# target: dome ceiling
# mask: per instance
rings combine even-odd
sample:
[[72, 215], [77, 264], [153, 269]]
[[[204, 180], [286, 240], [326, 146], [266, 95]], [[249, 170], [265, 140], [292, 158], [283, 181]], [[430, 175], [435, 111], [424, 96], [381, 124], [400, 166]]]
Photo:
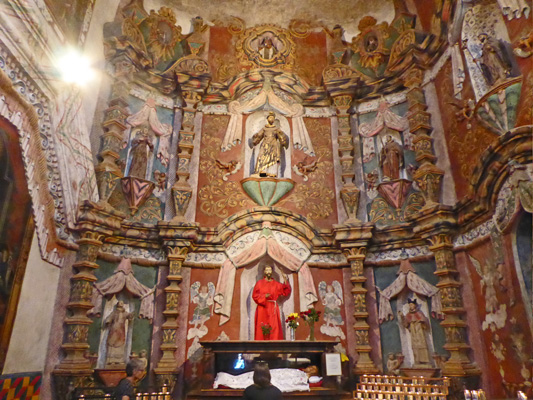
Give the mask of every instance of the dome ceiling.
[[275, 24], [286, 28], [292, 20], [298, 19], [316, 23], [317, 27], [325, 26], [331, 29], [336, 24], [342, 25], [346, 32], [345, 39], [349, 39], [358, 33], [357, 25], [360, 19], [366, 15], [370, 15], [374, 17], [380, 22], [384, 21], [391, 22], [394, 16], [394, 6], [392, 0], [380, 0], [376, 1], [360, 0], [337, 0], [328, 2], [323, 0], [302, 0], [298, 1], [276, 0], [257, 1], [253, 0], [177, 0], [157, 1], [149, 0], [144, 2], [146, 10], [158, 9], [162, 6], [172, 6], [176, 12], [179, 23], [183, 28], [184, 32], [188, 31], [190, 24], [189, 19], [198, 15], [212, 23], [218, 21], [227, 22], [234, 16], [242, 19], [248, 27], [263, 24]]

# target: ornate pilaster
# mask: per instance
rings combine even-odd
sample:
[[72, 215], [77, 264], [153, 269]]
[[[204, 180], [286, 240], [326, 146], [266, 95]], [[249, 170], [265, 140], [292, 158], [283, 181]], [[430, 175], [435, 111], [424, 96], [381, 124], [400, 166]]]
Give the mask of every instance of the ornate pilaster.
[[163, 240], [167, 252], [167, 256], [169, 263], [167, 279], [167, 285], [164, 290], [165, 296], [165, 308], [163, 312], [164, 320], [162, 327], [162, 341], [161, 346], [162, 356], [154, 370], [158, 378], [161, 382], [166, 381], [168, 385], [174, 385], [173, 380], [169, 381], [170, 377], [175, 377], [178, 371], [179, 365], [175, 353], [178, 348], [176, 333], [179, 327], [178, 319], [179, 315], [179, 307], [181, 291], [180, 284], [182, 280], [182, 267], [191, 245], [192, 245], [196, 236], [198, 227], [193, 224], [184, 224], [177, 226], [172, 223], [166, 222], [159, 223], [160, 229], [160, 235]]
[[420, 164], [413, 177], [425, 198], [425, 208], [440, 203], [441, 183], [444, 172], [435, 165], [436, 157], [434, 153], [432, 144], [433, 140], [430, 136], [432, 130], [431, 121], [431, 116], [427, 111], [427, 106], [424, 91], [420, 86], [422, 82], [423, 76], [422, 70], [415, 67], [404, 77], [405, 84], [409, 89], [407, 96], [409, 108], [408, 116], [410, 132], [414, 135], [413, 144], [415, 149], [416, 161]]
[[414, 229], [429, 241], [429, 249], [435, 254], [436, 268], [435, 275], [439, 276], [439, 281], [436, 286], [440, 289], [440, 294], [445, 318], [441, 323], [445, 333], [445, 343], [444, 347], [450, 354], [450, 358], [446, 361], [442, 370], [442, 375], [462, 377], [472, 375], [477, 375], [481, 372], [470, 360], [468, 354], [470, 350], [466, 330], [465, 312], [461, 292], [461, 283], [457, 280], [459, 273], [456, 267], [453, 250], [452, 235], [456, 223], [451, 210], [440, 208], [423, 216], [419, 222], [419, 226]]
[[115, 78], [110, 97], [102, 125], [104, 129], [104, 133], [102, 137], [101, 150], [99, 154], [101, 161], [95, 168], [99, 191], [101, 201], [106, 202], [115, 188], [119, 180], [123, 175], [122, 169], [118, 166], [119, 154], [124, 135], [124, 131], [127, 129], [126, 120], [128, 116], [127, 105], [128, 87], [127, 78], [130, 74], [133, 67], [130, 61], [124, 54], [112, 60], [115, 72]]
[[184, 91], [183, 96], [185, 103], [183, 110], [183, 116], [178, 145], [178, 161], [176, 173], [176, 181], [172, 188], [172, 193], [176, 214], [173, 220], [175, 222], [185, 222], [185, 214], [192, 195], [192, 189], [188, 181], [190, 174], [190, 163], [194, 147], [194, 124], [196, 113], [196, 108], [201, 98], [201, 94], [194, 91]]
[[348, 216], [346, 223], [353, 223], [360, 222], [357, 218], [357, 213], [359, 201], [360, 190], [355, 186], [353, 181], [355, 177], [354, 162], [354, 148], [350, 125], [350, 114], [348, 113], [352, 100], [352, 96], [348, 95], [334, 96], [334, 101], [336, 109], [338, 124], [338, 150], [340, 158], [341, 172], [343, 187], [340, 191], [340, 195], [345, 209]]
[[103, 243], [104, 238], [112, 234], [114, 230], [120, 228], [120, 221], [125, 217], [122, 213], [112, 210], [102, 205], [85, 201], [80, 207], [80, 215], [77, 229], [79, 236], [77, 243], [79, 247], [76, 261], [72, 266], [74, 274], [71, 280], [71, 287], [69, 301], [67, 305], [67, 316], [64, 321], [65, 329], [64, 341], [62, 346], [65, 356], [54, 371], [55, 376], [71, 380], [75, 377], [87, 377], [93, 373], [89, 359], [85, 358], [85, 352], [89, 349], [88, 336], [89, 327], [93, 322], [91, 318], [87, 317], [87, 311], [94, 306], [92, 302], [93, 284], [97, 279], [93, 271], [99, 267], [96, 261], [98, 252]]
[[353, 326], [356, 340], [355, 349], [358, 354], [358, 358], [354, 368], [354, 373], [359, 374], [374, 374], [380, 372], [370, 357], [370, 353], [372, 349], [369, 338], [370, 325], [368, 323], [368, 318], [369, 314], [367, 306], [366, 297], [368, 290], [364, 287], [367, 280], [364, 274], [364, 262], [366, 255], [368, 242], [372, 235], [373, 226], [369, 224], [366, 225], [352, 226], [343, 225], [335, 227], [336, 240], [340, 245], [344, 252], [350, 265], [351, 271], [351, 275], [350, 280], [353, 286], [351, 291], [354, 302], [354, 317], [355, 321]]

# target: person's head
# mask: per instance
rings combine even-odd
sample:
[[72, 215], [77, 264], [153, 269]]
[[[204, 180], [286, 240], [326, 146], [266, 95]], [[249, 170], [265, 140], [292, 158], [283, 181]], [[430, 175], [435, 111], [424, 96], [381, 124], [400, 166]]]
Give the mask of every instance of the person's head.
[[260, 362], [254, 365], [254, 372], [253, 379], [255, 385], [262, 387], [266, 387], [270, 386], [271, 376], [269, 369], [268, 364], [264, 362]]
[[136, 380], [138, 381], [142, 379], [143, 378], [145, 374], [144, 365], [137, 359], [132, 359], [134, 360], [130, 360], [126, 366], [126, 373], [127, 377], [132, 377]]
[[274, 112], [270, 112], [267, 117], [267, 119], [268, 123], [272, 125], [275, 121], [275, 114]]
[[415, 311], [417, 309], [418, 305], [417, 300], [415, 299], [409, 299], [408, 301], [409, 307], [409, 311]]
[[266, 265], [264, 269], [264, 276], [269, 279], [272, 277], [273, 271], [272, 267], [270, 265]]

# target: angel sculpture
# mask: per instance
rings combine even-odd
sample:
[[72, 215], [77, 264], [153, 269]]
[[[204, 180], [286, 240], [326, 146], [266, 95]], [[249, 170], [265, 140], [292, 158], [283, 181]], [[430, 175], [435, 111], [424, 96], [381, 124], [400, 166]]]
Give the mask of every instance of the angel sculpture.
[[340, 337], [341, 339], [345, 339], [345, 335], [340, 326], [345, 324], [344, 323], [341, 313], [341, 306], [343, 303], [343, 293], [341, 284], [335, 280], [331, 284], [327, 284], [325, 281], [321, 281], [318, 286], [319, 295], [323, 305], [325, 306], [324, 313], [324, 318], [325, 324], [320, 327], [320, 330], [323, 334], [334, 337]]
[[207, 327], [204, 325], [206, 321], [210, 319], [211, 315], [211, 311], [210, 309], [214, 302], [213, 300], [215, 292], [215, 287], [212, 282], [208, 282], [207, 285], [201, 285], [198, 280], [191, 285], [191, 292], [190, 297], [192, 303], [196, 304], [191, 321], [188, 323], [194, 326], [189, 329], [187, 337], [189, 339], [196, 337], [200, 338], [206, 335], [208, 331]]
[[481, 285], [485, 293], [485, 311], [490, 314], [497, 313], [501, 305], [498, 299], [497, 294], [496, 285], [501, 283], [503, 276], [501, 270], [491, 259], [487, 259], [484, 267], [480, 261], [475, 258], [471, 255], [469, 255], [470, 260], [481, 279]]
[[307, 160], [307, 156], [303, 161], [298, 162], [297, 164], [293, 166], [293, 170], [297, 175], [302, 176], [304, 181], [308, 181], [308, 174], [315, 171], [317, 169], [318, 165], [318, 160], [315, 159], [315, 160], [308, 164], [306, 164]]
[[242, 166], [242, 163], [235, 160], [230, 161], [227, 163], [221, 161], [217, 159], [216, 162], [218, 168], [228, 171], [222, 176], [223, 181], [227, 181], [229, 175], [232, 175], [239, 171]]

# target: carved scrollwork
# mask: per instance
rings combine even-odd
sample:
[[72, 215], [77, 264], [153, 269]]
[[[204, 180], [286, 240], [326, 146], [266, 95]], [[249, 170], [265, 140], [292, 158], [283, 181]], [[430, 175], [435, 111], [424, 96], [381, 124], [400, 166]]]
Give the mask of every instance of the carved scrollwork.
[[173, 69], [178, 72], [183, 72], [197, 74], [205, 74], [209, 73], [209, 65], [202, 59], [198, 57], [194, 56], [186, 56], [177, 61]]

